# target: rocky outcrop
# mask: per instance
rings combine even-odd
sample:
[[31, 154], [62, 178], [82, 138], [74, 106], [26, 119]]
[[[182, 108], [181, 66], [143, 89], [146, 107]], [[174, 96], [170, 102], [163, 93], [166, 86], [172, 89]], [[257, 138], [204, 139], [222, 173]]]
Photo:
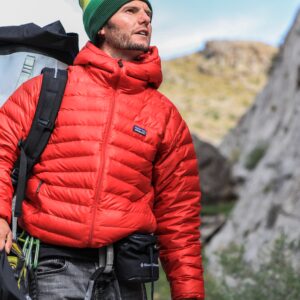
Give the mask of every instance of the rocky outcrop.
[[233, 175], [238, 185], [239, 200], [230, 218], [224, 227], [212, 240], [207, 249], [208, 256], [214, 252], [228, 247], [232, 242], [244, 245], [246, 260], [256, 262], [264, 250], [270, 246], [283, 232], [291, 243], [295, 264], [299, 265], [300, 225], [300, 14], [298, 14], [281, 50], [274, 66], [267, 85], [258, 96], [253, 106], [240, 121], [236, 128], [231, 131], [221, 144], [220, 151], [234, 163]]
[[[220, 73], [220, 69], [226, 70], [230, 69], [231, 72], [237, 72], [241, 75], [247, 75], [262, 74], [268, 71], [272, 59], [277, 50], [273, 47], [260, 42], [238, 41], [208, 41], [205, 46], [204, 50], [200, 52], [202, 56], [206, 58], [207, 64], [199, 64], [199, 70], [207, 73], [224, 76]], [[218, 66], [218, 68], [212, 67], [213, 66]]]
[[193, 134], [193, 141], [196, 152], [200, 174], [200, 179], [202, 195], [202, 203], [205, 204], [216, 204], [216, 203], [228, 200], [233, 200], [235, 197], [233, 182], [231, 172], [231, 166], [228, 161], [220, 152], [216, 147], [212, 145], [207, 142], [202, 141]]

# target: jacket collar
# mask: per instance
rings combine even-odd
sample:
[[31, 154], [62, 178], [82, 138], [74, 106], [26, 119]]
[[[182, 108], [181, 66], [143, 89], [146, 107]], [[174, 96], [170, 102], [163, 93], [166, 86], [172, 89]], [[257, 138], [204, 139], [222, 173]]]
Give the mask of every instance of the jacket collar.
[[160, 85], [162, 81], [161, 63], [157, 48], [155, 47], [150, 47], [149, 51], [140, 57], [138, 61], [131, 62], [123, 60], [121, 64], [118, 59], [113, 58], [103, 51], [98, 48], [89, 41], [84, 48], [79, 53], [74, 61], [74, 65], [80, 65], [88, 69], [94, 79], [99, 80], [110, 86], [117, 87], [129, 93], [132, 92], [136, 92], [149, 86], [151, 86], [157, 89]]

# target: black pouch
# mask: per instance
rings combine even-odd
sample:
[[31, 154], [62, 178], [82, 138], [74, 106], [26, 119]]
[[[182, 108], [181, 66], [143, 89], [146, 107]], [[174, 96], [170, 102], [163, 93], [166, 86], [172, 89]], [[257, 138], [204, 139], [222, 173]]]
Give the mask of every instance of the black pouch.
[[115, 251], [115, 265], [116, 275], [119, 281], [132, 282], [142, 282], [140, 283], [152, 282], [158, 280], [159, 276], [158, 253], [158, 249], [156, 245], [156, 237], [151, 234], [145, 234], [135, 233], [117, 242], [114, 247]]
[[13, 243], [10, 254], [6, 256], [5, 250], [0, 251], [0, 300], [21, 300], [30, 299], [28, 295], [28, 273], [29, 271], [25, 264], [25, 258], [23, 254], [22, 250], [19, 244], [14, 240]]

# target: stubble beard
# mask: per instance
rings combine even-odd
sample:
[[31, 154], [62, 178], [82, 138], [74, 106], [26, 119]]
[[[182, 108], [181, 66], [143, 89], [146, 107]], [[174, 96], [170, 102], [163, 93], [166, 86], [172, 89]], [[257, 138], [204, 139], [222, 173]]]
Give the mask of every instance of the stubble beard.
[[115, 49], [123, 50], [140, 51], [146, 52], [149, 50], [150, 42], [149, 40], [147, 44], [143, 43], [135, 43], [130, 40], [130, 34], [122, 32], [121, 31], [116, 25], [110, 22], [108, 22], [106, 26], [109, 30], [110, 28], [110, 34], [105, 36], [105, 42]]

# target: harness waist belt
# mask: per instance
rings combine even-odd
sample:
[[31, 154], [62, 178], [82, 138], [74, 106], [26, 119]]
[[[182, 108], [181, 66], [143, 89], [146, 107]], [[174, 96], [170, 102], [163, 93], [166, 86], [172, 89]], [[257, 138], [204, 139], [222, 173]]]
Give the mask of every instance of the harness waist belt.
[[96, 263], [99, 259], [99, 249], [97, 248], [75, 248], [46, 244], [41, 242], [39, 256], [39, 258], [54, 257], [61, 257], [76, 258], [82, 260], [92, 261], [96, 261]]

